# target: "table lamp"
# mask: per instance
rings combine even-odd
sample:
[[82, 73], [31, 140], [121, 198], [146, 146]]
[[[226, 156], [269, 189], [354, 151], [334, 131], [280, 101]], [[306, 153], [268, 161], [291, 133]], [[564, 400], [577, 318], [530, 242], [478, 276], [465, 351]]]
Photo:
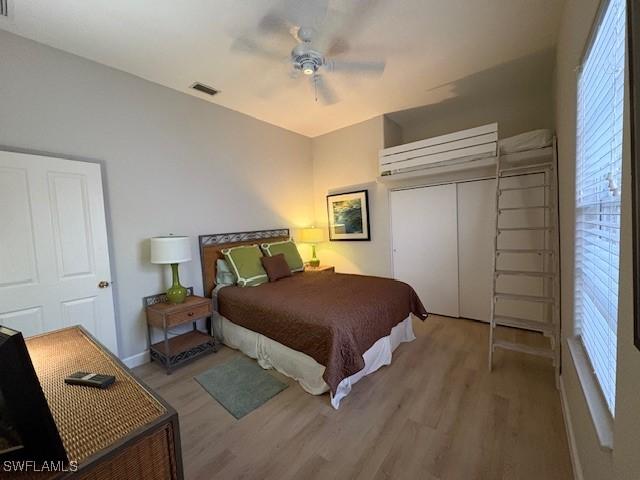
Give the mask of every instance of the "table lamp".
[[184, 302], [187, 296], [187, 289], [179, 283], [178, 264], [181, 263], [191, 261], [191, 249], [189, 236], [171, 236], [154, 237], [150, 239], [151, 247], [151, 263], [158, 264], [170, 264], [172, 269], [173, 284], [166, 292], [167, 302], [174, 304], [179, 304]]
[[300, 243], [308, 243], [312, 245], [312, 257], [308, 264], [312, 267], [317, 267], [320, 265], [320, 261], [316, 256], [316, 250], [315, 245], [323, 241], [324, 239], [324, 231], [322, 228], [312, 227], [301, 229], [300, 236]]

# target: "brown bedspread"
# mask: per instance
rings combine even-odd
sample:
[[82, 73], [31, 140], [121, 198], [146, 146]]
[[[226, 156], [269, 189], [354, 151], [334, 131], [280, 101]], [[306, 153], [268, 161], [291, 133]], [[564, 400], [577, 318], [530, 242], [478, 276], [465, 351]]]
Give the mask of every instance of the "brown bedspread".
[[389, 335], [392, 328], [413, 313], [422, 319], [426, 318], [427, 312], [412, 287], [399, 281], [378, 277], [344, 274], [308, 272], [296, 274], [290, 277], [255, 287], [224, 287], [218, 293], [219, 313], [234, 323], [266, 336], [288, 347], [308, 355], [326, 367], [323, 377], [333, 394], [342, 380], [364, 368], [363, 354], [379, 339]]

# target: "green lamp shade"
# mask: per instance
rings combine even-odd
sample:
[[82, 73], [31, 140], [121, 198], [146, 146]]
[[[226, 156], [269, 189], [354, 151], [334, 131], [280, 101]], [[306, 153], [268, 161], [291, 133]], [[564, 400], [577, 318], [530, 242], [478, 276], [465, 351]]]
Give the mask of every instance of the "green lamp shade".
[[156, 237], [151, 238], [151, 263], [158, 264], [170, 264], [172, 269], [172, 284], [166, 293], [168, 303], [176, 304], [183, 303], [187, 296], [187, 289], [180, 284], [178, 268], [179, 263], [187, 262], [191, 260], [191, 247], [189, 237], [183, 236], [172, 236]]

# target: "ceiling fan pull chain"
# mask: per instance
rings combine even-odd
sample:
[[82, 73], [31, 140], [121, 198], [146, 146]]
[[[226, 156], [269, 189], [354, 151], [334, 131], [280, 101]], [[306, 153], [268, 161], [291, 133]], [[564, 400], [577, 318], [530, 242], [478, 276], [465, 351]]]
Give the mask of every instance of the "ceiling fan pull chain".
[[317, 77], [318, 76], [314, 75], [314, 82], [315, 100], [316, 104], [318, 101], [318, 96], [317, 81]]

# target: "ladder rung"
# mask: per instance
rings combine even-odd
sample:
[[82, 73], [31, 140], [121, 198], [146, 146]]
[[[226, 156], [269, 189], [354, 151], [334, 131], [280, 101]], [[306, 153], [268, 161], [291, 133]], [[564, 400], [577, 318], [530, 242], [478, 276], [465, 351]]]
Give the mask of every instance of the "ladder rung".
[[508, 316], [496, 315], [494, 318], [496, 325], [519, 328], [544, 333], [551, 333], [553, 330], [553, 325], [545, 322]]
[[524, 210], [545, 209], [550, 209], [550, 206], [542, 205], [538, 205], [540, 206], [532, 206], [510, 207], [498, 207], [499, 212], [506, 211], [513, 211]]
[[548, 169], [553, 168], [553, 162], [543, 162], [541, 163], [533, 164], [514, 167], [510, 167], [501, 169], [499, 171], [500, 176], [505, 173], [514, 173], [522, 171], [537, 170], [544, 170]]
[[520, 352], [543, 357], [552, 359], [554, 358], [554, 354], [553, 350], [549, 348], [539, 347], [535, 347], [527, 345], [511, 342], [504, 340], [494, 340], [494, 348], [496, 347]]
[[528, 295], [515, 294], [505, 293], [495, 293], [494, 298], [496, 299], [525, 301], [539, 303], [544, 303], [551, 304], [555, 303], [553, 297], [540, 296]]
[[495, 273], [496, 276], [505, 275], [521, 276], [540, 277], [552, 278], [556, 275], [552, 272], [540, 272], [536, 271], [516, 270], [496, 270]]
[[552, 255], [554, 254], [553, 250], [547, 249], [499, 249], [495, 251], [499, 254], [505, 253], [510, 254], [547, 254]]
[[514, 191], [525, 190], [542, 188], [551, 187], [551, 184], [545, 183], [543, 184], [530, 186], [512, 187], [500, 188], [499, 191], [500, 193], [508, 191]]
[[500, 232], [505, 231], [552, 231], [554, 228], [550, 226], [545, 226], [547, 227], [498, 227], [498, 231]]

